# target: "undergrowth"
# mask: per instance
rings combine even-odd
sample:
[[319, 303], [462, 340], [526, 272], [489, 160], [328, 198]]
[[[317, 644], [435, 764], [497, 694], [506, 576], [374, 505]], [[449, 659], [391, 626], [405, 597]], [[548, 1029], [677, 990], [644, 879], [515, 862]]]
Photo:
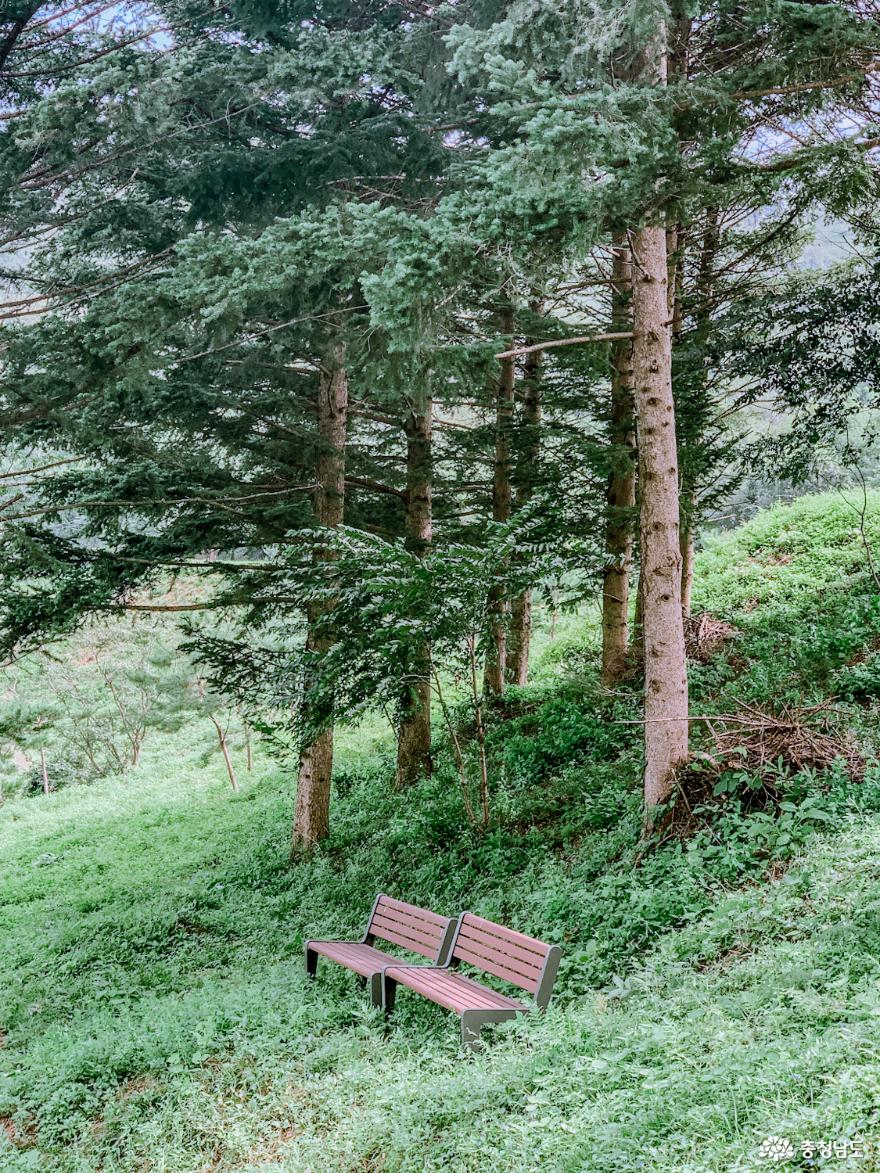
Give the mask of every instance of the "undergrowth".
[[[739, 702], [808, 704], [834, 695], [841, 727], [857, 732], [868, 766], [857, 781], [838, 762], [822, 771], [778, 771], [774, 802], [753, 803], [748, 773], [718, 794], [711, 814], [694, 833], [640, 845], [640, 735], [635, 697], [603, 695], [587, 669], [576, 679], [559, 678], [556, 650], [533, 687], [512, 691], [490, 725], [493, 824], [485, 833], [465, 826], [453, 764], [440, 749], [437, 773], [403, 798], [393, 791], [390, 747], [373, 737], [367, 753], [348, 735], [337, 772], [332, 836], [310, 862], [286, 867], [290, 780], [265, 760], [233, 795], [215, 766], [187, 753], [187, 730], [156, 743], [138, 772], [91, 786], [7, 803], [0, 811], [0, 1169], [77, 1171], [316, 1170], [717, 1170], [761, 1168], [757, 1147], [768, 1134], [804, 1139], [876, 1138], [880, 1083], [880, 772], [873, 761], [877, 725], [870, 667], [880, 639], [880, 612], [850, 507], [821, 498], [774, 510], [711, 544], [698, 564], [698, 605], [731, 621], [739, 633], [708, 663], [694, 665], [692, 711], [719, 714]], [[479, 1057], [459, 1054], [455, 1023], [445, 1012], [402, 991], [390, 1025], [372, 1010], [348, 973], [325, 965], [309, 987], [302, 974], [303, 937], [357, 934], [379, 888], [450, 915], [466, 907], [563, 946], [564, 960], [550, 1012], [497, 1029]]]

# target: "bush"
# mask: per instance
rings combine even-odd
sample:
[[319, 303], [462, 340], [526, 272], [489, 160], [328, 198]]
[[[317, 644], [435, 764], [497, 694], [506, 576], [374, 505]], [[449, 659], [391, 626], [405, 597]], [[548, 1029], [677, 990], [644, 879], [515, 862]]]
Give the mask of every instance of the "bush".
[[835, 691], [844, 699], [858, 703], [869, 703], [880, 699], [880, 654], [874, 653], [862, 662], [842, 668], [837, 674]]

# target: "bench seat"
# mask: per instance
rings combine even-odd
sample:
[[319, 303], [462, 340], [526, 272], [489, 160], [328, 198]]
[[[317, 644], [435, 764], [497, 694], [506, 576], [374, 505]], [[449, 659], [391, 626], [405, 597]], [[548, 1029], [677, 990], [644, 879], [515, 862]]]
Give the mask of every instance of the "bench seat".
[[469, 1010], [506, 1010], [512, 1014], [529, 1011], [530, 1007], [524, 1003], [497, 992], [465, 976], [441, 967], [410, 967], [395, 965], [384, 970], [387, 978], [427, 997], [432, 1001], [459, 1014]]
[[394, 966], [400, 964], [400, 958], [362, 942], [350, 942], [309, 940], [308, 945], [310, 951], [337, 962], [352, 971], [362, 976], [367, 977], [389, 966]]

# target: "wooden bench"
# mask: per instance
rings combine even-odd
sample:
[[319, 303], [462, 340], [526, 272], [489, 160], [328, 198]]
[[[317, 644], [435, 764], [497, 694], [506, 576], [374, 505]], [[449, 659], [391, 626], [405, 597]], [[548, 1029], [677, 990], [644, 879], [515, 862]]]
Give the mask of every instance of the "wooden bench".
[[445, 962], [456, 926], [455, 920], [395, 899], [380, 893], [375, 900], [367, 928], [362, 938], [356, 942], [307, 940], [305, 944], [305, 960], [307, 977], [315, 977], [319, 954], [355, 972], [365, 982], [369, 981], [372, 1004], [378, 1006], [383, 1005], [381, 973], [384, 968], [405, 963], [402, 959], [373, 946], [376, 939], [398, 945], [413, 953], [420, 954], [431, 962], [441, 964]]
[[470, 1050], [478, 1049], [482, 1024], [513, 1019], [517, 1014], [531, 1011], [532, 1006], [500, 993], [454, 971], [460, 962], [465, 962], [487, 973], [504, 980], [532, 995], [538, 1010], [546, 1009], [560, 963], [561, 952], [558, 946], [550, 945], [470, 913], [462, 913], [456, 925], [448, 961], [434, 966], [406, 966], [398, 964], [384, 968], [382, 982], [383, 1004], [387, 1015], [393, 1011], [397, 984], [403, 985], [460, 1016], [462, 1044]]

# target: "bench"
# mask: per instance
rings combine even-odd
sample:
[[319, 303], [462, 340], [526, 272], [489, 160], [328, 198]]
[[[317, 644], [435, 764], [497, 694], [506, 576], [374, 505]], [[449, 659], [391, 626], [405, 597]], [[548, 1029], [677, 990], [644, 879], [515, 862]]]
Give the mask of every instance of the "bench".
[[432, 963], [444, 964], [456, 925], [456, 921], [380, 893], [375, 900], [366, 931], [361, 939], [355, 942], [312, 940], [305, 941], [305, 961], [307, 977], [314, 978], [319, 954], [359, 974], [363, 982], [369, 981], [372, 1004], [377, 1006], [383, 1005], [381, 973], [385, 967], [403, 964], [402, 959], [373, 946], [376, 939], [403, 947], [412, 953], [420, 954]]
[[479, 1045], [482, 1024], [504, 1021], [531, 1010], [531, 1005], [499, 993], [455, 971], [459, 963], [464, 962], [532, 994], [538, 1010], [544, 1010], [548, 1004], [560, 962], [561, 952], [559, 948], [469, 913], [463, 913], [457, 922], [447, 962], [431, 966], [409, 966], [397, 964], [384, 968], [382, 982], [383, 1004], [387, 1015], [393, 1011], [397, 984], [401, 985], [460, 1015], [462, 1045], [474, 1051]]

